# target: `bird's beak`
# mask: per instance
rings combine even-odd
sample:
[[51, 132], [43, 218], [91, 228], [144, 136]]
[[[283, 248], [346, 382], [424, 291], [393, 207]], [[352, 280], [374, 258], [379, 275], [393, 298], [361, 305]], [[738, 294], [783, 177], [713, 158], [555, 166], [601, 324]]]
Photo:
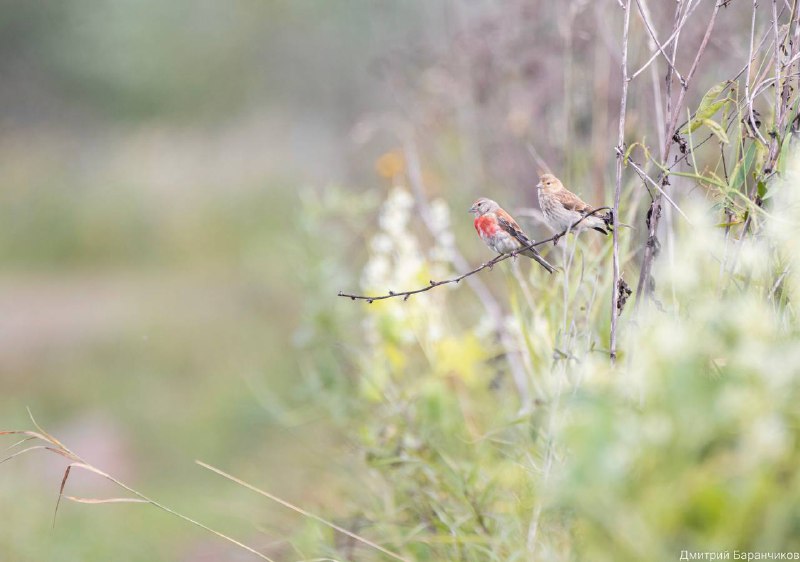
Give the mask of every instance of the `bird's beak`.
[[542, 189], [542, 183], [540, 182], [535, 186], [539, 189]]
[[475, 205], [471, 206], [468, 212], [472, 214], [476, 213], [477, 211], [477, 209]]

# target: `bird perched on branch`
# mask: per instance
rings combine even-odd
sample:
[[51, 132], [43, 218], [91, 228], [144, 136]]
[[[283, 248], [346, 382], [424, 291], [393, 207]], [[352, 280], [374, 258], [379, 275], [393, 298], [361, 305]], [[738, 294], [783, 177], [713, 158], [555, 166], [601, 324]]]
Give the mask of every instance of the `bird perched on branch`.
[[[589, 216], [576, 225], [575, 224], [583, 217], [594, 210], [576, 195], [564, 187], [560, 180], [551, 174], [546, 173], [540, 176], [537, 186], [539, 203], [542, 212], [549, 225], [558, 232], [564, 231], [572, 227], [572, 231], [579, 232], [590, 228], [607, 235], [611, 232], [611, 224], [612, 218], [609, 212], [595, 216]], [[557, 245], [560, 235], [554, 237], [553, 243]]]
[[475, 215], [474, 226], [480, 237], [489, 248], [500, 254], [512, 254], [518, 252], [534, 260], [551, 273], [556, 270], [533, 247], [520, 251], [533, 243], [521, 229], [515, 220], [493, 200], [486, 198], [479, 198], [468, 211]]

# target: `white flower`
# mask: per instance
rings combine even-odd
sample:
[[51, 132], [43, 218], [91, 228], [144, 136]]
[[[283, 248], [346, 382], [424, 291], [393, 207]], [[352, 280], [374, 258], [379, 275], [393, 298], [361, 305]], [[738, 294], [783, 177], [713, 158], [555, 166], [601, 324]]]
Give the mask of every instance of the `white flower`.
[[443, 199], [437, 198], [430, 203], [430, 213], [434, 228], [441, 232], [449, 229], [450, 223], [450, 212], [449, 207]]
[[378, 232], [373, 238], [370, 245], [373, 252], [379, 254], [389, 254], [392, 250], [393, 246], [392, 239], [386, 234], [382, 232]]
[[474, 332], [477, 337], [483, 339], [492, 336], [496, 330], [496, 323], [490, 314], [481, 314], [479, 322], [474, 328]]
[[387, 233], [394, 236], [400, 236], [405, 233], [410, 214], [409, 212], [413, 204], [413, 197], [403, 188], [398, 186], [391, 191], [383, 206], [379, 220], [380, 227]]
[[779, 416], [773, 414], [758, 418], [752, 423], [745, 438], [746, 447], [745, 448], [749, 455], [763, 460], [764, 458], [775, 459], [788, 450], [790, 442], [790, 438], [784, 422]]
[[389, 281], [391, 266], [389, 258], [383, 255], [373, 255], [367, 263], [362, 274], [362, 286], [370, 289], [383, 286]]

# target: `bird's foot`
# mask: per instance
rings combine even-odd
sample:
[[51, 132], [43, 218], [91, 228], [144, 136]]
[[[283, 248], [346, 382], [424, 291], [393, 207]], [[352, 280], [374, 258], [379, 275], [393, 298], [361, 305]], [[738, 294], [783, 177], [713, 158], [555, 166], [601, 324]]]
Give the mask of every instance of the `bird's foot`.
[[558, 243], [562, 235], [558, 234], [553, 237], [553, 244], [555, 247]]

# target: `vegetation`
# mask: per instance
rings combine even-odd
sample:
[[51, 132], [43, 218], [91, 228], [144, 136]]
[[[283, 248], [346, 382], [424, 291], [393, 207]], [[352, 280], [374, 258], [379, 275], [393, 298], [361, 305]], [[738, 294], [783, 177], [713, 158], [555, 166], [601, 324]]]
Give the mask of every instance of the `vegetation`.
[[[345, 13], [391, 28], [373, 53], [370, 38], [354, 34], [345, 47], [309, 58], [324, 75], [294, 77], [307, 85], [335, 79], [329, 65], [372, 67], [378, 85], [356, 95], [341, 76], [342, 99], [278, 98], [252, 84], [268, 107], [298, 118], [307, 110], [331, 119], [309, 136], [349, 140], [327, 152], [356, 161], [338, 178], [326, 163], [303, 175], [276, 156], [274, 167], [237, 177], [242, 189], [234, 194], [213, 185], [194, 196], [148, 199], [146, 185], [159, 194], [170, 186], [138, 172], [141, 147], [131, 149], [134, 162], [96, 176], [76, 171], [69, 196], [52, 187], [65, 170], [34, 151], [35, 165], [15, 167], [27, 188], [5, 192], [0, 253], [14, 270], [7, 287], [15, 295], [29, 279], [63, 282], [67, 275], [115, 275], [135, 308], [152, 299], [144, 319], [122, 313], [119, 332], [81, 344], [47, 362], [5, 352], [0, 380], [10, 388], [29, 364], [49, 382], [3, 398], [4, 427], [22, 423], [27, 398], [38, 421], [12, 446], [0, 480], [1, 551], [11, 559], [170, 559], [562, 561], [677, 560], [686, 553], [800, 552], [800, 325], [797, 318], [800, 160], [794, 148], [800, 115], [800, 10], [794, 1], [566, 2], [516, 1], [443, 7], [421, 2], [389, 14], [373, 6], [323, 13], [311, 37], [322, 47], [332, 34], [325, 24], [349, 29]], [[586, 200], [614, 208], [616, 221], [634, 225], [607, 238], [590, 231], [538, 246], [560, 270], [551, 276], [520, 257], [478, 268], [492, 258], [472, 231], [466, 209], [479, 194], [499, 199], [540, 242], [551, 236], [534, 211], [536, 167], [550, 168]], [[59, 62], [68, 76], [100, 79], [137, 124], [186, 119], [193, 102], [217, 120], [220, 106], [244, 104], [229, 82], [210, 105], [189, 96], [180, 80], [128, 85], [128, 76]], [[223, 40], [208, 64], [232, 73], [225, 60], [251, 60], [261, 26], [233, 16], [246, 40]], [[304, 2], [263, 8], [268, 29], [294, 29], [317, 14]], [[124, 451], [95, 460], [72, 444], [70, 434], [88, 448], [97, 441], [132, 442]], [[50, 544], [40, 544], [51, 516], [40, 489], [61, 482], [58, 512]], [[99, 414], [85, 437], [64, 422], [88, 410]], [[43, 478], [37, 474], [41, 444], [61, 463]], [[167, 323], [159, 310], [177, 302], [174, 295], [193, 290]], [[97, 177], [132, 183], [110, 198]], [[156, 343], [138, 351], [127, 340], [143, 332]], [[397, 34], [414, 30], [417, 49], [402, 49]], [[132, 498], [150, 505], [70, 505]], [[125, 137], [109, 154], [125, 163]], [[201, 22], [217, 14], [208, 6], [197, 13]], [[299, 142], [309, 152], [329, 141]], [[204, 80], [202, 72], [189, 72], [186, 84]], [[95, 433], [104, 423], [124, 435]], [[137, 292], [143, 278], [154, 289]], [[458, 282], [439, 284], [475, 269]]]

